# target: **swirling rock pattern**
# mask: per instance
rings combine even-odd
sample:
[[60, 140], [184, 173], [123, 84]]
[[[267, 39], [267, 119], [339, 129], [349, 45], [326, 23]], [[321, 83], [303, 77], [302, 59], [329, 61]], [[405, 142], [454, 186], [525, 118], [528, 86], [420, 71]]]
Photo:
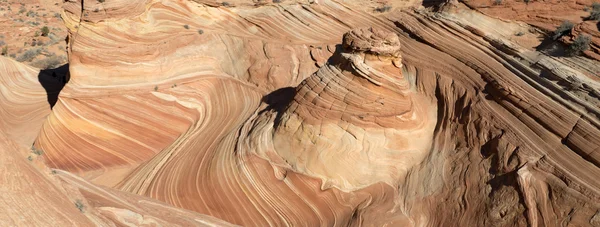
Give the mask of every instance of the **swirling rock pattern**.
[[[66, 1], [62, 15], [69, 32], [68, 47], [71, 79], [50, 111], [44, 91], [34, 78], [39, 71], [0, 57], [1, 70], [9, 76], [1, 77], [0, 123], [2, 152], [17, 150], [4, 158], [7, 168], [0, 176], [16, 185], [36, 181], [49, 190], [22, 205], [9, 198], [24, 198], [23, 186], [11, 188], [4, 200], [7, 215], [0, 216], [7, 225], [31, 224], [70, 225], [171, 225], [324, 226], [514, 226], [597, 225], [600, 219], [600, 142], [600, 86], [593, 74], [597, 61], [585, 58], [560, 58], [539, 53], [513, 34], [529, 27], [516, 21], [502, 21], [471, 10], [456, 1], [441, 12], [409, 8], [392, 8], [385, 12], [365, 12], [358, 1], [321, 1], [252, 4], [241, 0], [222, 5], [213, 1], [108, 0], [103, 2]], [[37, 206], [60, 208], [44, 217], [28, 212], [29, 222], [14, 221], [18, 211]], [[33, 141], [36, 149], [45, 151], [28, 164], [26, 151]], [[88, 208], [82, 213], [71, 204], [79, 200]], [[25, 178], [14, 177], [11, 173], [29, 173]]]
[[435, 104], [428, 99], [410, 90], [410, 85], [401, 71], [400, 43], [397, 34], [374, 29], [358, 29], [344, 34], [343, 49], [333, 55], [327, 64], [301, 83], [295, 90], [293, 100], [281, 111], [274, 107], [276, 113], [265, 113], [265, 119], [257, 119], [260, 125], [255, 125], [248, 142], [253, 152], [277, 165], [311, 176], [321, 178], [325, 188], [334, 186], [345, 191], [353, 191], [380, 182], [396, 187], [409, 169], [422, 161], [429, 151], [435, 124]]
[[5, 226], [108, 226], [131, 225], [135, 226], [154, 225], [205, 226], [231, 226], [227, 222], [211, 217], [188, 211], [145, 197], [94, 185], [69, 172], [49, 168], [43, 163], [47, 163], [49, 156], [41, 150], [39, 144], [31, 145], [45, 120], [51, 112], [48, 96], [56, 92], [57, 78], [7, 58], [0, 57], [0, 70], [3, 76], [0, 80], [2, 95], [0, 101], [2, 120], [0, 120], [0, 169], [0, 225]]

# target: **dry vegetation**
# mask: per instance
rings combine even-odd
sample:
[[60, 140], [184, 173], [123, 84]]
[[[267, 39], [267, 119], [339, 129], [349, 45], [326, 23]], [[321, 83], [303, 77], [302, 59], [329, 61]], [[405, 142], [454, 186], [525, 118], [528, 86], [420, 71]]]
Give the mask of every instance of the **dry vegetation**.
[[10, 57], [16, 60], [42, 69], [53, 68], [61, 65], [67, 62], [65, 38], [67, 34], [60, 16], [62, 0], [54, 0], [54, 4], [40, 3], [32, 3], [13, 0], [0, 0], [0, 17], [5, 19], [0, 24], [0, 55]]

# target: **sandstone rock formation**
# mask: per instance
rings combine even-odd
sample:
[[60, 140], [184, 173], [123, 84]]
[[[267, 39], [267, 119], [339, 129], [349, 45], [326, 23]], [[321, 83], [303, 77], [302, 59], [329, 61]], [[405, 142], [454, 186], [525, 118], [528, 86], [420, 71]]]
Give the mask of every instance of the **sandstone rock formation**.
[[376, 29], [359, 29], [345, 34], [342, 46], [323, 67], [302, 82], [295, 90], [293, 98], [289, 104], [277, 103], [273, 104], [270, 110], [256, 119], [246, 143], [255, 154], [268, 160], [274, 165], [318, 178], [323, 182], [323, 188], [335, 187], [344, 191], [354, 191], [383, 181], [396, 188], [411, 167], [421, 162], [429, 152], [436, 118], [435, 105], [431, 100], [411, 90], [410, 85], [401, 72], [400, 40], [396, 34]]
[[[543, 34], [519, 18], [509, 22], [469, 8], [460, 2], [450, 2], [443, 6], [425, 9], [416, 2], [390, 2], [386, 12], [373, 11], [362, 1], [284, 1], [280, 3], [240, 1], [227, 2], [174, 0], [92, 1], [65, 1], [62, 17], [68, 30], [69, 77], [65, 86], [51, 71], [40, 71], [6, 58], [0, 58], [0, 128], [0, 138], [3, 194], [0, 222], [9, 225], [159, 225], [328, 226], [600, 226], [600, 85], [597, 77], [600, 67], [592, 57], [562, 57], [535, 50]], [[594, 31], [592, 27], [579, 27], [574, 30]], [[55, 104], [50, 96], [61, 91]], [[516, 32], [529, 32], [516, 38]]]
[[159, 201], [92, 184], [69, 172], [47, 168], [44, 164], [45, 154], [34, 146], [28, 149], [35, 139], [35, 135], [50, 112], [44, 89], [38, 81], [38, 77], [47, 86], [54, 82], [43, 73], [7, 58], [0, 58], [0, 68], [2, 91], [2, 116], [0, 136], [0, 167], [0, 189], [2, 193], [0, 201], [0, 226], [137, 226], [160, 225], [201, 226], [227, 226], [231, 224], [212, 217], [173, 207]]

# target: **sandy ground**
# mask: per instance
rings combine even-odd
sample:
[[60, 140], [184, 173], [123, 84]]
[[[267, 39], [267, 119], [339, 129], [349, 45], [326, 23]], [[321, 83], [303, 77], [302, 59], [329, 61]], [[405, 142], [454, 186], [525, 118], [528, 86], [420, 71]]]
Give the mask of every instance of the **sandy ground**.
[[[54, 68], [67, 63], [66, 46], [65, 39], [67, 35], [67, 31], [63, 24], [60, 14], [62, 10], [62, 1], [58, 0], [24, 0], [20, 1], [12, 0], [0, 0], [0, 48], [1, 54], [41, 69]], [[44, 27], [48, 27], [47, 34], [44, 32]]]

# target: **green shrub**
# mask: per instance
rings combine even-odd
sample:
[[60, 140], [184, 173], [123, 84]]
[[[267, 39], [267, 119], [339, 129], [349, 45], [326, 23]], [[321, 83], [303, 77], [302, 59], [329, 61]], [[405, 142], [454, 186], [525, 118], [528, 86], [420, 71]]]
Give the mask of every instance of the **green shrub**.
[[41, 34], [42, 36], [46, 36], [48, 35], [50, 31], [48, 27], [46, 26], [45, 26], [41, 28]]
[[574, 26], [574, 24], [569, 21], [567, 21], [565, 20], [554, 32], [553, 39], [556, 40], [561, 37], [571, 32], [571, 31]]

